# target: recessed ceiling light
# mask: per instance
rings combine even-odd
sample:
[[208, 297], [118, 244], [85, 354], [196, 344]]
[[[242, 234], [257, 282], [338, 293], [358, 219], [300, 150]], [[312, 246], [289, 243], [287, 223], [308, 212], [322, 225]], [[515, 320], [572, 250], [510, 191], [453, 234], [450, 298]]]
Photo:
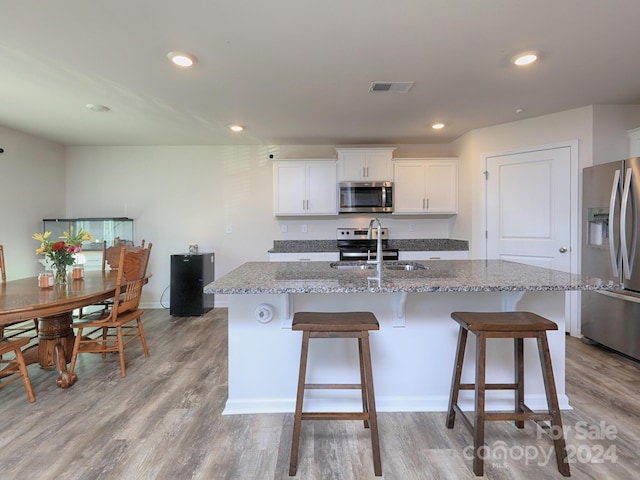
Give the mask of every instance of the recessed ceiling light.
[[433, 129], [437, 130], [441, 129], [445, 127], [445, 124], [443, 123], [434, 123], [432, 126]]
[[535, 62], [538, 58], [538, 54], [535, 52], [525, 52], [517, 55], [512, 58], [511, 61], [514, 65], [521, 66], [528, 65]]
[[176, 65], [183, 67], [190, 67], [195, 63], [196, 59], [194, 56], [188, 53], [182, 52], [173, 51], [168, 53], [168, 58]]
[[228, 126], [232, 131], [237, 132], [243, 131], [244, 127], [240, 125], [232, 124]]
[[86, 108], [94, 112], [105, 113], [110, 111], [110, 108], [106, 106], [98, 104], [94, 104], [90, 103], [86, 104]]

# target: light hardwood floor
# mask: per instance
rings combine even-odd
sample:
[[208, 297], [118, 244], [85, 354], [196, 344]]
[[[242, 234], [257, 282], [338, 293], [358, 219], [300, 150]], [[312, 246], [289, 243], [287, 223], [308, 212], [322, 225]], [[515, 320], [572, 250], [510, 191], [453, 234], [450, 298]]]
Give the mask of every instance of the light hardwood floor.
[[[174, 318], [165, 310], [148, 310], [143, 317], [151, 358], [144, 358], [140, 346], [133, 344], [126, 350], [127, 378], [120, 378], [117, 354], [102, 360], [100, 356], [84, 355], [77, 364], [78, 383], [66, 391], [55, 387], [55, 372], [28, 366], [37, 401], [29, 405], [21, 382], [15, 382], [0, 391], [3, 433], [0, 437], [0, 479], [172, 479], [211, 479], [256, 480], [287, 479], [293, 414], [221, 416], [227, 391], [226, 309], [216, 309], [201, 317]], [[573, 479], [636, 479], [640, 470], [640, 364], [574, 338], [568, 338], [567, 388], [573, 410], [563, 412]], [[452, 431], [445, 428], [445, 412], [429, 413], [379, 413], [383, 478], [389, 480], [473, 479], [470, 458], [464, 457], [472, 438], [459, 421]], [[322, 422], [303, 422], [297, 478], [307, 480], [373, 480], [370, 436], [360, 422]], [[486, 459], [484, 479], [523, 479], [560, 478], [552, 451], [552, 442], [530, 422], [523, 431], [515, 428], [512, 423], [494, 422], [487, 424], [485, 440], [492, 453], [506, 452], [505, 459]], [[453, 357], [442, 361], [453, 365]]]

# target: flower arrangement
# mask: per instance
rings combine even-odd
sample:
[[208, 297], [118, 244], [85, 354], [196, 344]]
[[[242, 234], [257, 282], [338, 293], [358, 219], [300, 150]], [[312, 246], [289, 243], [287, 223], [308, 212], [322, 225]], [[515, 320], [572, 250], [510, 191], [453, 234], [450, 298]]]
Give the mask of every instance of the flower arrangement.
[[36, 255], [43, 254], [51, 261], [56, 273], [56, 284], [66, 283], [66, 267], [75, 263], [75, 255], [81, 251], [83, 241], [91, 241], [93, 238], [90, 233], [80, 229], [74, 233], [72, 225], [69, 232], [65, 231], [58, 241], [49, 240], [51, 232], [38, 233], [34, 234], [32, 238], [41, 242], [40, 248], [36, 249]]

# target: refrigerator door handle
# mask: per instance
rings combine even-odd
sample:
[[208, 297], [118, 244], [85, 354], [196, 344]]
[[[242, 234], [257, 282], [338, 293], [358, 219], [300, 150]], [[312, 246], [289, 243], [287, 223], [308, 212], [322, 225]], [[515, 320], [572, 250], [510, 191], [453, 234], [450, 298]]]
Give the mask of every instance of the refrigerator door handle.
[[620, 220], [620, 236], [621, 244], [623, 277], [627, 280], [631, 278], [632, 265], [630, 263], [630, 259], [629, 250], [627, 244], [627, 226], [626, 222], [627, 214], [627, 208], [629, 201], [629, 196], [631, 187], [632, 173], [633, 172], [632, 168], [627, 168], [622, 196]]
[[614, 229], [615, 221], [614, 217], [616, 201], [620, 184], [620, 170], [615, 170], [610, 199], [608, 228], [609, 230], [609, 248], [611, 264], [614, 277], [619, 277], [620, 275], [618, 257], [619, 259], [619, 253], [616, 249], [615, 228]]
[[[618, 293], [617, 291], [603, 290], [598, 290], [594, 293], [611, 297], [618, 299], [635, 303], [640, 303], [640, 298], [636, 296], [628, 295], [630, 294]], [[620, 290], [623, 292], [625, 290]]]

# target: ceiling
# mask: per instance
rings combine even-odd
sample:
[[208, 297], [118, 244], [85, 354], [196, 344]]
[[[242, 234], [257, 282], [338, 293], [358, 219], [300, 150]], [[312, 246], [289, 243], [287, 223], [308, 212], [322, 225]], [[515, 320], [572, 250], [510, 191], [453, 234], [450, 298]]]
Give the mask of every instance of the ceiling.
[[[218, 0], [115, 0], [95, 2], [84, 0], [23, 0], [2, 2], [0, 9], [0, 125], [30, 133], [66, 145], [206, 145], [211, 144], [346, 145], [447, 143], [471, 130], [588, 105], [640, 104], [640, 43], [638, 35], [639, 0], [250, 0], [240, 1]], [[409, 93], [368, 92], [372, 81], [415, 81]], [[168, 51], [188, 51], [198, 59], [191, 69], [178, 69], [167, 60]], [[525, 49], [540, 52], [538, 63], [517, 69], [509, 60]], [[109, 106], [109, 113], [96, 113], [85, 108], [90, 103]], [[239, 135], [227, 129], [231, 122], [246, 126]], [[438, 132], [429, 127], [438, 120], [447, 126]]]

